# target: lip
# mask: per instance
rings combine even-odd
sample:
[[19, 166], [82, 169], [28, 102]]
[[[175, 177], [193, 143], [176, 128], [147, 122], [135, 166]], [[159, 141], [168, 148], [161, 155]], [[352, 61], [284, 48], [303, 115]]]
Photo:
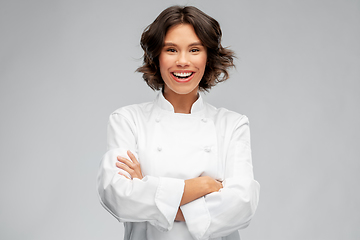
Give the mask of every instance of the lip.
[[[181, 83], [185, 83], [191, 81], [195, 74], [195, 72], [187, 70], [182, 70], [180, 71], [174, 71], [170, 73], [170, 74], [174, 81], [175, 80], [177, 82]], [[173, 72], [183, 73], [187, 73], [192, 72], [193, 74], [187, 78], [181, 79], [178, 78], [173, 75]]]

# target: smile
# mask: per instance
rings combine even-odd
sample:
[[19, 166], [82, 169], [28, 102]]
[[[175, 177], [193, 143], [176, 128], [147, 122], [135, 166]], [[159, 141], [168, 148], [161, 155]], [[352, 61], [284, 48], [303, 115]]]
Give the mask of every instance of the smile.
[[187, 82], [191, 80], [193, 76], [194, 72], [172, 72], [171, 74], [174, 80], [178, 82]]

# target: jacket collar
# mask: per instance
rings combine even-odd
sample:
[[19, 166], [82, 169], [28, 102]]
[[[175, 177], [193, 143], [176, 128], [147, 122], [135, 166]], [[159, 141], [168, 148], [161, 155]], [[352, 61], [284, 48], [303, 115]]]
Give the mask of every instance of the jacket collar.
[[[162, 109], [166, 111], [174, 113], [174, 109], [172, 105], [169, 101], [165, 99], [162, 92], [159, 92], [156, 99], [155, 100], [155, 104], [161, 108]], [[203, 110], [204, 108], [204, 104], [203, 99], [199, 93], [198, 94], [198, 98], [193, 104], [191, 108], [191, 114], [197, 113]]]

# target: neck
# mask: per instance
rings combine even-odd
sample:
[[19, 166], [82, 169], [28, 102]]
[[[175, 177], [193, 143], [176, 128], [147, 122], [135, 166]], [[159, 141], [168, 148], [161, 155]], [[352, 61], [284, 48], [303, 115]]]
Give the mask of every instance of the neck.
[[175, 113], [179, 113], [190, 114], [191, 112], [191, 108], [193, 104], [198, 98], [198, 93], [197, 89], [195, 89], [191, 92], [187, 94], [178, 94], [169, 89], [165, 86], [163, 90], [163, 94], [166, 100], [167, 100], [172, 104]]

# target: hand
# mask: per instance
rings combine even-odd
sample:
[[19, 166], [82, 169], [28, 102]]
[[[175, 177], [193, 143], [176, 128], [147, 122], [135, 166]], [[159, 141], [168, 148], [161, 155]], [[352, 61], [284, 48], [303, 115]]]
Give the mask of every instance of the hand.
[[[131, 175], [132, 178], [137, 178], [141, 180], [143, 177], [141, 170], [140, 165], [135, 156], [129, 151], [127, 151], [128, 156], [130, 157], [131, 161], [129, 159], [118, 156], [117, 158], [118, 162], [116, 162], [116, 166], [121, 169], [127, 172]], [[119, 174], [126, 177], [126, 178], [130, 179], [129, 177], [119, 172], [118, 174]]]
[[198, 177], [191, 179], [189, 179], [185, 180], [185, 184], [184, 191], [180, 204], [180, 206], [181, 206], [195, 200], [196, 199], [204, 196], [213, 192], [216, 192], [220, 190], [223, 186], [221, 182], [212, 178], [209, 176], [200, 176], [202, 177]]
[[209, 193], [216, 192], [217, 192], [222, 188], [223, 188], [222, 182], [212, 178], [208, 176], [203, 177], [206, 179], [207, 185]]

